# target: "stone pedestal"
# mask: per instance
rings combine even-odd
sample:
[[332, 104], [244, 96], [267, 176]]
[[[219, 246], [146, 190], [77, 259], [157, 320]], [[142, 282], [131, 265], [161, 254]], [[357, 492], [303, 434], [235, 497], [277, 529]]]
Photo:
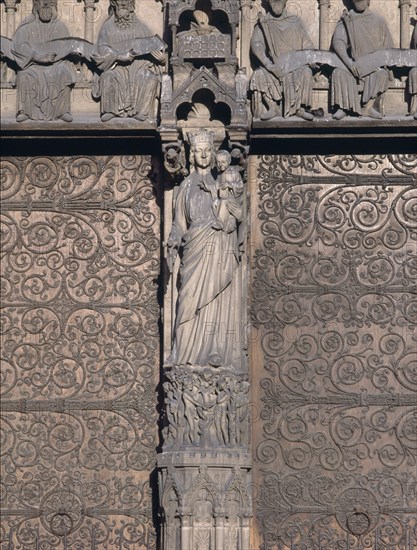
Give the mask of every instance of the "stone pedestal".
[[249, 521], [252, 505], [249, 491], [250, 483], [251, 458], [249, 454], [235, 450], [211, 449], [207, 451], [195, 450], [165, 452], [158, 456], [160, 501], [162, 508], [161, 514], [162, 524], [162, 547], [169, 550], [249, 550]]

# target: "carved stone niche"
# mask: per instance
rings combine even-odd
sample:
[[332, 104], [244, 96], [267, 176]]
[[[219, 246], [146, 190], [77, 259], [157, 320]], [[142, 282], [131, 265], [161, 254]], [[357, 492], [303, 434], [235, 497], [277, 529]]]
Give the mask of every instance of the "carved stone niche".
[[183, 452], [162, 454], [158, 457], [160, 501], [161, 505], [160, 514], [162, 526], [161, 541], [163, 549], [169, 550], [248, 550], [250, 546], [250, 531], [249, 524], [251, 515], [250, 476], [250, 457], [239, 452]]
[[232, 86], [237, 63], [236, 50], [236, 36], [239, 17], [239, 3], [235, 0], [214, 0], [202, 3], [198, 0], [190, 0], [178, 2], [169, 2], [169, 25], [172, 31], [173, 47], [171, 60], [173, 71], [173, 77], [174, 89], [178, 89], [189, 76], [194, 67], [205, 66], [212, 69], [215, 65], [222, 75], [228, 77], [227, 85]]
[[[238, 62], [236, 54], [236, 36], [239, 17], [239, 3], [235, 0], [214, 0], [203, 4], [200, 0], [172, 1], [168, 0], [168, 21], [172, 34], [172, 54], [170, 62], [170, 75], [165, 75], [162, 83], [160, 132], [164, 141], [175, 141], [181, 133], [179, 127], [189, 122], [189, 116], [201, 119], [194, 126], [191, 121], [191, 126], [200, 127], [213, 126], [213, 121], [218, 121], [218, 125], [223, 126], [230, 139], [237, 141], [245, 141], [248, 126], [247, 109], [247, 83], [246, 70], [238, 68]], [[200, 117], [203, 110], [208, 114], [204, 117]]]

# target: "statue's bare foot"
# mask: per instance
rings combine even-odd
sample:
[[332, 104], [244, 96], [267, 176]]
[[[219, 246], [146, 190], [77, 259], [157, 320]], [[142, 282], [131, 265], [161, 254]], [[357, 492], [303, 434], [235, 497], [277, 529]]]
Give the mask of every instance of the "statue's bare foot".
[[333, 119], [336, 120], [341, 120], [347, 116], [347, 113], [342, 109], [338, 109], [332, 116]]
[[214, 367], [220, 367], [222, 362], [221, 359], [221, 357], [217, 354], [213, 354], [209, 356], [208, 361], [209, 365], [210, 365]]
[[115, 118], [115, 115], [112, 113], [105, 113], [101, 115], [101, 121], [103, 122], [107, 122]]
[[276, 117], [280, 116], [280, 114], [277, 109], [273, 108], [274, 109], [270, 109], [265, 113], [260, 116], [260, 120], [265, 121], [270, 120]]
[[383, 117], [382, 113], [381, 113], [374, 108], [370, 108], [369, 110], [363, 113], [363, 116], [369, 116], [370, 118], [377, 119], [382, 119]]
[[142, 122], [146, 120], [147, 118], [147, 116], [142, 114], [137, 114], [132, 117], [137, 120]]
[[27, 114], [23, 113], [18, 113], [16, 119], [17, 122], [23, 122], [29, 119], [29, 116]]
[[314, 115], [310, 112], [303, 108], [301, 108], [297, 111], [296, 115], [300, 117], [307, 121], [311, 121], [314, 120]]
[[73, 120], [73, 119], [72, 115], [68, 112], [66, 113], [65, 113], [59, 117], [60, 119], [61, 120], [65, 122], [72, 122]]

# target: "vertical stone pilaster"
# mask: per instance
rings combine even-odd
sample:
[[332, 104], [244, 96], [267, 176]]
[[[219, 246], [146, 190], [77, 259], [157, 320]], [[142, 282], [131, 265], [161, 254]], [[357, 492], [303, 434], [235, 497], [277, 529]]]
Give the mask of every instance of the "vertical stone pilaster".
[[94, 43], [94, 13], [96, 9], [95, 5], [99, 0], [84, 0], [84, 38], [90, 42]]
[[241, 543], [242, 550], [250, 549], [250, 517], [252, 517], [248, 514], [244, 514], [240, 517], [241, 533], [242, 539], [242, 545]]
[[181, 517], [181, 550], [193, 550], [192, 543], [192, 515], [189, 511], [181, 513], [180, 511]]
[[406, 49], [410, 47], [410, 14], [411, 0], [399, 0], [400, 18], [400, 48]]
[[329, 49], [330, 43], [329, 14], [330, 16], [330, 0], [318, 0], [319, 4], [319, 48], [325, 50]]
[[[99, 0], [82, 0], [84, 3], [84, 38], [93, 44], [95, 40], [94, 31], [94, 13], [96, 9], [95, 5]], [[82, 67], [82, 79], [86, 84], [91, 77], [87, 65], [84, 64]]]
[[4, 0], [6, 16], [6, 33], [5, 33], [7, 37], [12, 38], [15, 31], [15, 27], [16, 23], [15, 20], [16, 6], [17, 0]]
[[242, 67], [246, 67], [248, 71], [251, 65], [250, 56], [250, 43], [253, 29], [258, 17], [258, 15], [261, 10], [261, 2], [258, 0], [241, 0], [241, 22], [239, 35], [240, 41], [240, 63]]
[[220, 514], [216, 514], [215, 519], [215, 546], [216, 550], [223, 550], [224, 548], [224, 538], [225, 532], [224, 534], [225, 526], [225, 515], [221, 513]]

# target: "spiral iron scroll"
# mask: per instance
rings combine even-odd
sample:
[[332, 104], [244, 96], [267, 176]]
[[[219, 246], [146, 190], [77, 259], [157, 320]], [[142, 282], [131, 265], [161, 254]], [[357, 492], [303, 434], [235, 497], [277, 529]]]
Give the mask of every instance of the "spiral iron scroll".
[[254, 430], [256, 485], [258, 489], [256, 512], [265, 550], [314, 549], [388, 550], [417, 548], [417, 354], [417, 155], [310, 156], [262, 157], [258, 159], [258, 202], [255, 214], [260, 225], [261, 242], [257, 243], [253, 260], [252, 319], [254, 326], [253, 351], [263, 358], [263, 364], [254, 376], [260, 386], [260, 429]]
[[159, 340], [157, 327], [158, 311], [155, 280], [159, 270], [159, 220], [150, 173], [150, 157], [103, 157], [5, 158], [1, 166], [2, 217], [1, 335], [2, 339], [1, 392], [2, 523], [0, 534], [1, 547], [20, 549], [33, 548], [126, 549], [153, 548], [155, 543], [149, 476], [154, 467], [157, 440], [155, 394]]

